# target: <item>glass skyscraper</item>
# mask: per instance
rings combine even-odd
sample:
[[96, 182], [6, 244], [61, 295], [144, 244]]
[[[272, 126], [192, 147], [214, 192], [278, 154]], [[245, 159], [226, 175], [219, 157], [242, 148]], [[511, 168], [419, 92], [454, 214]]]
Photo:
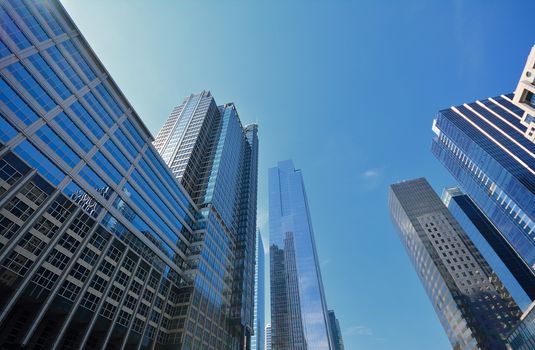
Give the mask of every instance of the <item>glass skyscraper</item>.
[[530, 305], [533, 297], [535, 297], [535, 289], [533, 272], [518, 255], [503, 237], [486, 216], [471, 199], [470, 197], [457, 188], [447, 188], [443, 194], [443, 200], [445, 204], [464, 230], [476, 247], [481, 253], [520, 307], [524, 310]]
[[339, 321], [336, 317], [334, 310], [330, 310], [328, 311], [329, 319], [329, 323], [333, 346], [333, 350], [345, 350], [341, 331], [339, 323]]
[[[253, 332], [255, 247], [256, 224], [258, 140], [256, 123], [243, 127], [234, 103], [217, 106], [210, 92], [189, 95], [179, 106], [174, 109], [155, 139], [154, 145], [175, 176], [184, 187], [198, 207], [201, 215], [189, 249], [188, 265], [192, 268], [188, 271], [194, 282], [192, 294], [198, 295], [202, 302], [190, 304], [188, 323], [196, 337], [194, 349], [202, 347], [202, 339], [218, 339], [227, 344], [217, 349], [229, 348], [236, 349], [250, 348], [250, 337]], [[212, 326], [222, 322], [229, 326], [221, 331]]]
[[503, 285], [458, 223], [425, 179], [421, 178], [391, 185], [389, 193], [389, 205], [391, 216], [404, 246], [432, 303], [436, 313], [454, 349], [463, 350], [479, 349], [484, 350], [495, 350], [506, 349], [506, 336], [517, 325], [521, 312]]
[[272, 349], [277, 350], [320, 350], [333, 349], [329, 330], [327, 309], [308, 204], [301, 170], [296, 170], [291, 160], [279, 162], [277, 167], [269, 168], [269, 218], [270, 240], [271, 327]]
[[[58, 1], [41, 1], [5, 0], [0, 4], [0, 348], [118, 349], [123, 348], [152, 349], [223, 349], [232, 346], [231, 330], [224, 317], [229, 314], [229, 296], [215, 292], [227, 287], [227, 271], [237, 271], [241, 265], [226, 264], [224, 272], [216, 261], [226, 261], [240, 250], [239, 231], [223, 235], [207, 242], [211, 251], [200, 250], [198, 242], [212, 223], [197, 211], [197, 206], [173, 175], [152, 145], [152, 136]], [[229, 241], [233, 236], [232, 249], [220, 250], [218, 241]], [[254, 228], [252, 242], [243, 256], [245, 260], [254, 254]], [[238, 177], [243, 182], [251, 181], [255, 173]], [[244, 203], [240, 214], [253, 209]]]
[[[535, 264], [535, 144], [525, 137], [526, 127], [521, 121], [524, 111], [512, 102], [513, 95], [508, 94], [463, 105], [440, 111], [433, 125], [435, 136], [432, 143], [432, 152], [458, 181], [461, 188], [475, 203], [500, 233], [506, 243], [499, 243], [510, 245], [521, 258], [526, 266], [534, 272]], [[533, 291], [535, 282], [533, 278], [528, 281], [520, 281], [526, 293], [535, 301]], [[512, 271], [516, 266], [507, 266]]]
[[259, 230], [257, 230], [256, 239], [256, 247], [255, 282], [254, 311], [254, 334], [251, 338], [251, 350], [265, 350], [265, 255], [262, 237]]
[[[192, 196], [197, 203], [210, 203], [213, 192], [208, 192], [207, 182], [210, 181], [209, 172], [216, 147], [214, 143], [215, 135], [212, 135], [215, 128], [221, 129], [221, 115], [215, 101], [210, 92], [205, 91], [188, 96], [179, 106], [175, 107], [156, 137], [154, 144], [155, 148], [159, 151], [163, 159], [169, 166], [174, 174]], [[214, 187], [212, 183], [211, 190]]]

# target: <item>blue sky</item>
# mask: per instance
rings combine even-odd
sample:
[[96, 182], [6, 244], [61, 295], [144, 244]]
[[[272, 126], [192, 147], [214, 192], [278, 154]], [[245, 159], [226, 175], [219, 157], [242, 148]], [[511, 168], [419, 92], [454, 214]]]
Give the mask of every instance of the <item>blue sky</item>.
[[535, 2], [531, 1], [371, 1], [244, 2], [232, 1], [189, 1], [63, 0], [64, 5], [113, 77], [151, 131], [156, 134], [173, 107], [179, 104], [187, 94], [205, 89], [211, 90], [219, 104], [235, 101], [242, 121], [259, 123], [260, 151], [259, 184], [259, 226], [267, 234], [267, 169], [279, 160], [291, 158], [304, 173], [328, 303], [337, 313], [347, 349], [378, 350], [443, 350], [452, 349], [389, 220], [387, 205], [387, 185], [394, 182], [426, 175], [437, 191], [455, 182], [430, 154], [431, 122], [438, 109], [513, 91], [535, 37], [532, 16], [535, 11]]

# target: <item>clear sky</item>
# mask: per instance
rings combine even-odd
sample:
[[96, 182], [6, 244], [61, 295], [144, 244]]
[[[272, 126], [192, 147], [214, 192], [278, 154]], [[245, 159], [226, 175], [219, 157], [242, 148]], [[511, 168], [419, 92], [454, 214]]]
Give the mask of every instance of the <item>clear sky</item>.
[[431, 123], [437, 111], [458, 104], [513, 91], [535, 37], [533, 22], [535, 1], [398, 1], [211, 1], [63, 0], [65, 6], [112, 76], [154, 135], [173, 109], [188, 93], [211, 90], [219, 104], [235, 102], [243, 123], [258, 122], [260, 142], [259, 185], [259, 227], [267, 234], [267, 168], [290, 157], [304, 173], [328, 305], [337, 312], [347, 350], [445, 350], [451, 347], [396, 234], [389, 219], [387, 204], [387, 187], [390, 183], [422, 176], [427, 177], [438, 192], [454, 181], [430, 153]]

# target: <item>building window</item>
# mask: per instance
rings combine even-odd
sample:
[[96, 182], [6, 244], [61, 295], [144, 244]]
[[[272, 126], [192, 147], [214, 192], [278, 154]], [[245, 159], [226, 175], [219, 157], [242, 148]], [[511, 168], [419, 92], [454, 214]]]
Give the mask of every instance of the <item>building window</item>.
[[526, 94], [525, 99], [525, 103], [526, 103], [532, 107], [535, 108], [535, 95], [531, 92], [528, 91]]
[[74, 301], [76, 297], [81, 289], [81, 288], [72, 283], [68, 281], [65, 281], [62, 286], [58, 294], [62, 296], [71, 301]]
[[70, 259], [71, 258], [67, 256], [59, 251], [55, 249], [54, 249], [47, 260], [51, 265], [59, 269], [59, 270], [63, 270], [67, 264]]
[[12, 253], [6, 260], [3, 264], [6, 268], [20, 275], [20, 276], [24, 276], [27, 272], [30, 266], [32, 265], [33, 261], [16, 252], [12, 252]]

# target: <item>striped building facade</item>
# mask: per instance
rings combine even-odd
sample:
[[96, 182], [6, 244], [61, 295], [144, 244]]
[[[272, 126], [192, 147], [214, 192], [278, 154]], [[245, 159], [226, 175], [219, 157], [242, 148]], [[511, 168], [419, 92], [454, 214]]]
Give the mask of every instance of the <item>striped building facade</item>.
[[[433, 124], [433, 129], [436, 135], [432, 143], [432, 152], [458, 181], [461, 188], [487, 217], [499, 232], [504, 243], [512, 248], [531, 272], [532, 277], [521, 282], [527, 294], [532, 295], [535, 279], [535, 144], [525, 137], [526, 126], [521, 123], [524, 111], [513, 103], [513, 94], [508, 94], [457, 106], [439, 112]], [[508, 266], [513, 271], [515, 266]]]

